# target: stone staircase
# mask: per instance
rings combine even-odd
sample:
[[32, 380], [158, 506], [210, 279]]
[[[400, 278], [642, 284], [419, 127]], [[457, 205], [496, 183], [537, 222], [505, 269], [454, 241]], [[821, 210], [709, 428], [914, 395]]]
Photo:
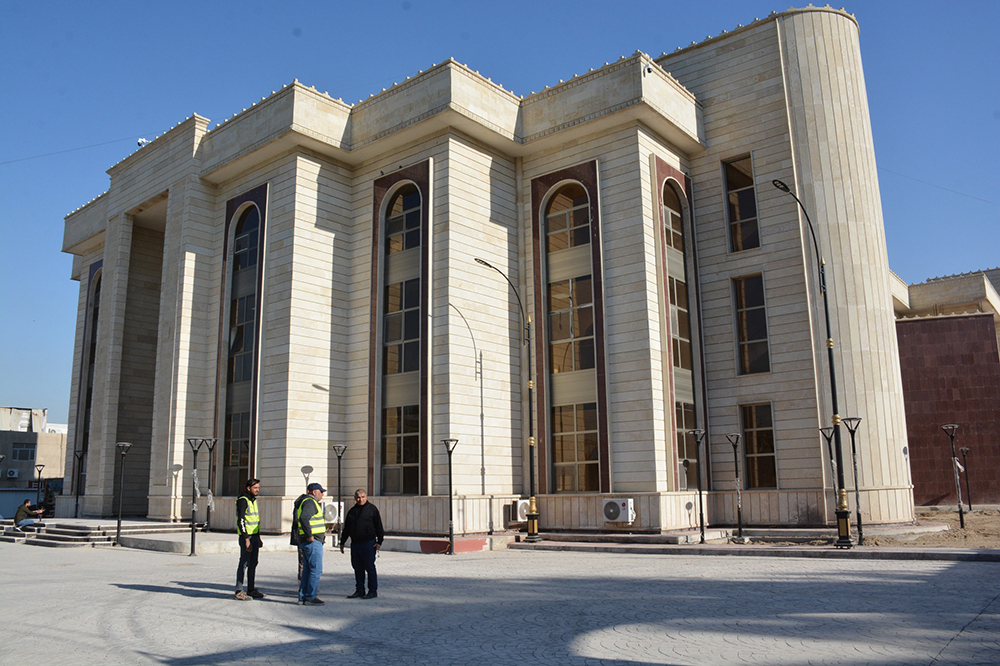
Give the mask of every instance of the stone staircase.
[[[4, 529], [0, 535], [0, 542], [20, 543], [48, 547], [88, 547], [113, 546], [117, 530], [117, 522], [93, 524], [45, 521], [41, 527], [33, 525], [18, 529], [13, 526], [13, 521], [6, 519], [0, 521], [0, 528]], [[183, 533], [190, 531], [190, 523], [131, 522], [122, 524], [122, 536], [133, 536], [150, 534]]]

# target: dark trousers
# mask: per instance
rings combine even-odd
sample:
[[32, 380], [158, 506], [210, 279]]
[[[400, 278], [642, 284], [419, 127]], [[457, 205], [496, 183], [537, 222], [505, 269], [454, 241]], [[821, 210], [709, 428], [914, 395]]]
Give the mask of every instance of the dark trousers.
[[351, 538], [351, 563], [355, 572], [356, 586], [356, 592], [365, 593], [365, 577], [367, 572], [369, 594], [377, 591], [378, 587], [376, 567], [375, 568], [376, 552], [374, 547], [377, 542], [376, 538], [363, 542], [356, 542]]
[[250, 535], [250, 548], [246, 548], [246, 538], [242, 537], [238, 537], [240, 548], [240, 558], [237, 571], [236, 582], [237, 589], [242, 589], [244, 577], [244, 570], [246, 571], [247, 587], [248, 590], [255, 589], [255, 573], [258, 562], [259, 551], [262, 545], [260, 534]]

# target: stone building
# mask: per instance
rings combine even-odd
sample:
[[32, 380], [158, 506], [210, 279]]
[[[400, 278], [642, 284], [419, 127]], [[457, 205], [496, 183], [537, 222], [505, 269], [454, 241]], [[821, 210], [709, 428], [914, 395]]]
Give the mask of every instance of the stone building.
[[[114, 505], [118, 440], [128, 442], [125, 511], [168, 520], [188, 516], [193, 460], [187, 437], [218, 438], [211, 470], [202, 449], [199, 488], [230, 499], [248, 475], [261, 478], [264, 530], [285, 530], [306, 474], [336, 488], [335, 444], [345, 444], [344, 488], [367, 487], [394, 532], [441, 533], [447, 531], [447, 438], [455, 438], [456, 532], [501, 528], [507, 505], [529, 493], [529, 435], [536, 436], [540, 529], [672, 529], [698, 524], [697, 481], [703, 480], [709, 523], [733, 523], [737, 463], [747, 524], [830, 525], [834, 503], [827, 448], [816, 429], [832, 420], [823, 311], [811, 238], [793, 198], [771, 186], [774, 178], [788, 183], [810, 212], [827, 269], [841, 415], [862, 416], [862, 511], [871, 523], [910, 521], [913, 513], [889, 273], [856, 19], [843, 11], [813, 7], [782, 12], [657, 58], [639, 52], [522, 98], [451, 59], [352, 106], [296, 81], [215, 127], [195, 114], [111, 168], [109, 190], [67, 217], [63, 250], [75, 255], [73, 277], [81, 282], [70, 428], [71, 448], [85, 452], [79, 478], [87, 514], [107, 514]], [[603, 501], [631, 497], [636, 515], [632, 525], [605, 522]], [[218, 501], [211, 519], [221, 529], [232, 525], [232, 501]], [[699, 467], [691, 428], [709, 431]], [[531, 345], [524, 345], [521, 306], [531, 325]], [[726, 433], [743, 436], [735, 458]]]

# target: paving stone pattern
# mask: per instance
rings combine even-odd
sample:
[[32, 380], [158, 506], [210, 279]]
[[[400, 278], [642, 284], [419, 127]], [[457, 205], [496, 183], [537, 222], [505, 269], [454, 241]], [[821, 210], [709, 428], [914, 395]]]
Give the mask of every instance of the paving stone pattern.
[[371, 601], [344, 599], [354, 586], [348, 556], [327, 549], [320, 596], [328, 602], [322, 607], [296, 606], [296, 554], [263, 553], [257, 584], [269, 597], [261, 602], [232, 600], [237, 557], [226, 555], [189, 556], [124, 549], [43, 549], [0, 543], [0, 574], [4, 583], [0, 629], [0, 663], [149, 664], [595, 664], [1000, 664], [1000, 563], [698, 557], [562, 552], [500, 551], [447, 556], [389, 552], [379, 556], [380, 597]]

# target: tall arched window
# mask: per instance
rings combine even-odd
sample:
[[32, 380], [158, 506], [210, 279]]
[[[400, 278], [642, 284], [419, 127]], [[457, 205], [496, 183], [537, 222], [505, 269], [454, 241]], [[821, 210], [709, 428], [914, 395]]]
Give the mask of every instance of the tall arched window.
[[223, 460], [223, 495], [239, 494], [249, 476], [252, 418], [257, 322], [259, 243], [261, 224], [260, 212], [255, 205], [250, 205], [240, 215], [234, 235], [229, 297], [228, 354], [226, 369], [226, 406], [224, 428], [225, 448]]
[[696, 441], [689, 431], [696, 428], [695, 394], [693, 376], [692, 334], [691, 313], [693, 309], [689, 295], [686, 264], [687, 260], [683, 219], [683, 208], [677, 191], [671, 182], [665, 181], [662, 187], [661, 221], [666, 281], [663, 285], [669, 313], [669, 343], [665, 340], [663, 344], [669, 348], [671, 361], [670, 396], [665, 413], [673, 413], [678, 470], [678, 490], [696, 487], [699, 472], [696, 460]]
[[99, 266], [91, 275], [91, 288], [88, 298], [89, 304], [84, 344], [84, 374], [82, 382], [82, 407], [77, 436], [77, 465], [75, 484], [76, 494], [85, 494], [86, 484], [90, 428], [92, 420], [92, 413], [98, 332], [102, 275]]
[[384, 268], [382, 302], [382, 366], [383, 384], [380, 457], [381, 465], [380, 493], [390, 495], [417, 495], [420, 491], [421, 435], [420, 392], [422, 317], [423, 310], [421, 281], [422, 197], [416, 184], [407, 182], [390, 195], [383, 222], [384, 246]]
[[585, 188], [579, 183], [572, 182], [559, 187], [549, 199], [544, 214], [545, 252], [548, 283], [546, 293], [548, 355], [551, 390], [551, 427], [553, 471], [556, 492], [595, 492], [600, 490], [600, 478], [595, 363], [594, 296], [592, 272], [590, 199]]

